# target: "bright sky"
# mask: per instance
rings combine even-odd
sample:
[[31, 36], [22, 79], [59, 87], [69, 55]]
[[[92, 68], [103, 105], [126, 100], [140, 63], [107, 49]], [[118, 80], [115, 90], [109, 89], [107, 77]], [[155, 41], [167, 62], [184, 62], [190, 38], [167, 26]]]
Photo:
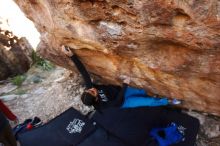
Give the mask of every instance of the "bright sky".
[[[16, 36], [21, 37], [26, 37], [35, 50], [40, 40], [40, 35], [38, 31], [36, 29], [33, 23], [27, 18], [25, 16], [13, 0], [0, 0], [0, 19], [7, 20], [8, 22], [10, 32], [11, 30]], [[4, 28], [2, 27], [8, 27], [0, 25], [4, 30]]]

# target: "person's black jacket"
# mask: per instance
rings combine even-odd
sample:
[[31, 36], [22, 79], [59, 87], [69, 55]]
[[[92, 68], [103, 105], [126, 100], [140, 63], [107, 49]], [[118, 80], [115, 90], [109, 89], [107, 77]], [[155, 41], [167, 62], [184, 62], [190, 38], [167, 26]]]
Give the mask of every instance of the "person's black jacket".
[[5, 126], [6, 126], [8, 122], [6, 118], [2, 112], [0, 110], [0, 133], [2, 131]]
[[71, 55], [71, 59], [75, 65], [82, 76], [86, 86], [86, 89], [95, 88], [99, 91], [98, 92], [100, 99], [96, 105], [93, 106], [97, 109], [104, 109], [110, 107], [118, 107], [122, 105], [124, 96], [124, 93], [127, 86], [127, 84], [123, 84], [123, 86], [122, 87], [113, 85], [101, 85], [93, 84], [91, 80], [91, 78], [85, 67], [79, 59], [77, 55], [75, 53], [72, 57]]
[[123, 86], [122, 87], [113, 85], [94, 85], [94, 86], [98, 91], [99, 100], [97, 104], [95, 105], [94, 105], [96, 109], [103, 109], [111, 107], [120, 107], [122, 104], [124, 100], [124, 94], [127, 87], [127, 84], [123, 84]]

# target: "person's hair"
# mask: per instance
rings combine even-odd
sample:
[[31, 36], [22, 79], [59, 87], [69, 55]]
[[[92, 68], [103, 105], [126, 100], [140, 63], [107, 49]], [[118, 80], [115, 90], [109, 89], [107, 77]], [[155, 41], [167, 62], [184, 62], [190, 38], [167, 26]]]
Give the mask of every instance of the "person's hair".
[[84, 104], [88, 106], [91, 106], [95, 104], [96, 102], [96, 97], [91, 94], [87, 92], [84, 92], [81, 97], [81, 99], [83, 103]]

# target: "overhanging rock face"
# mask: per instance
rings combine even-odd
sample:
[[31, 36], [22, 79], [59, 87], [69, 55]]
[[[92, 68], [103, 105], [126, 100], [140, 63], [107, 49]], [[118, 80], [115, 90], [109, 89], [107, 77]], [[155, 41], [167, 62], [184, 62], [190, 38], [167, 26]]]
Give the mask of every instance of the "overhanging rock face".
[[102, 77], [104, 81], [119, 83], [118, 77], [121, 75], [127, 75], [132, 77], [132, 85], [144, 88], [157, 94], [173, 98], [183, 99], [185, 107], [220, 115], [220, 12], [220, 0], [214, 0], [156, 0], [79, 0], [15, 0], [16, 2], [24, 12], [35, 24], [42, 37], [39, 47], [39, 51], [43, 56], [57, 64], [73, 70], [73, 65], [68, 58], [63, 55], [60, 50], [60, 45], [64, 44], [73, 47], [82, 60], [90, 72]]

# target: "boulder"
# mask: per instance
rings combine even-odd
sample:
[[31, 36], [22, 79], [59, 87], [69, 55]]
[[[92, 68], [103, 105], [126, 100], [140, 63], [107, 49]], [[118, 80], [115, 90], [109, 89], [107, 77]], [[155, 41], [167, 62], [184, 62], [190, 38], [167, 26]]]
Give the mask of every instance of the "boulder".
[[0, 28], [0, 80], [6, 79], [7, 78], [11, 76], [15, 76], [15, 75], [24, 73], [25, 72], [29, 69], [32, 63], [32, 58], [31, 58], [33, 50], [32, 46], [29, 43], [26, 38], [19, 38], [13, 35], [12, 32], [11, 32], [7, 30], [1, 30]]
[[28, 18], [32, 20], [38, 30], [41, 34], [41, 42], [38, 47], [39, 53], [46, 58], [59, 65], [69, 69], [75, 69], [69, 58], [62, 54], [60, 48], [62, 44], [72, 47], [74, 52], [78, 55], [89, 71], [89, 72], [102, 78], [103, 81], [110, 83], [120, 84], [119, 75], [126, 75], [132, 78], [132, 86], [140, 87], [159, 95], [181, 99], [184, 101], [183, 107], [208, 112], [213, 114], [220, 115], [220, 14], [220, 0], [154, 0], [150, 1], [142, 0], [52, 0], [14, 0], [24, 12]]

